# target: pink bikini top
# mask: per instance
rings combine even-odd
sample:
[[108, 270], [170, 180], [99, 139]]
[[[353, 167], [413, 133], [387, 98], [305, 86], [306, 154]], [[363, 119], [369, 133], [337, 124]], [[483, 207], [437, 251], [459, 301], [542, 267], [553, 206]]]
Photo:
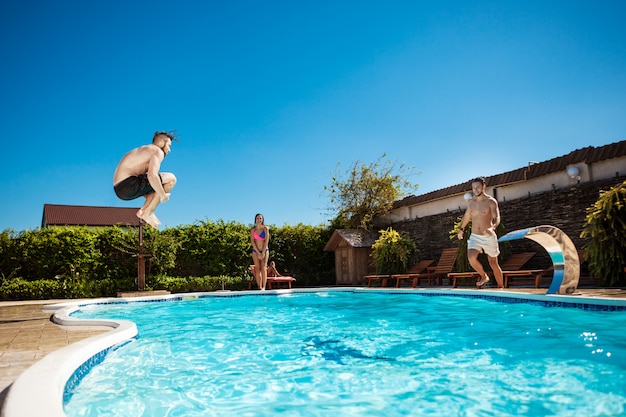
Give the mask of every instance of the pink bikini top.
[[266, 236], [265, 231], [264, 229], [261, 233], [262, 234], [258, 234], [255, 230], [253, 233], [253, 238], [256, 240], [265, 240]]

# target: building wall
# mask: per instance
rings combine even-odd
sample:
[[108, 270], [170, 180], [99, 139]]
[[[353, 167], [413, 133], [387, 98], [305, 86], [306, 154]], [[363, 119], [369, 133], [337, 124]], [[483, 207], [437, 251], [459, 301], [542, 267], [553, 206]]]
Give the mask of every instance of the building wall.
[[[546, 192], [521, 194], [519, 198], [511, 198], [514, 194], [498, 195], [502, 222], [507, 232], [542, 225], [552, 225], [564, 231], [572, 240], [579, 250], [584, 242], [580, 237], [584, 224], [587, 210], [598, 200], [600, 190], [606, 190], [626, 180], [626, 175], [621, 176], [590, 182], [575, 183], [557, 187]], [[396, 222], [391, 225], [397, 230], [407, 232], [417, 245], [420, 259], [438, 259], [443, 248], [456, 247], [456, 239], [449, 239], [449, 233], [457, 220], [463, 216], [466, 206], [462, 196], [458, 208], [443, 213]], [[527, 266], [542, 268], [550, 265], [549, 256], [537, 243], [527, 239], [509, 242], [512, 252], [532, 251], [537, 252], [537, 256], [531, 260]]]
[[[592, 164], [578, 163], [567, 166], [565, 170], [534, 178], [513, 183], [499, 185], [494, 187], [487, 183], [487, 193], [494, 196], [501, 203], [555, 190], [559, 190], [576, 185], [582, 185], [598, 181], [609, 180], [613, 178], [626, 175], [626, 157], [619, 157], [600, 161]], [[463, 210], [465, 206], [464, 193], [462, 193], [410, 206], [401, 207], [392, 211], [384, 220], [393, 223], [445, 213]], [[569, 168], [576, 168], [578, 174], [573, 178], [568, 175]]]

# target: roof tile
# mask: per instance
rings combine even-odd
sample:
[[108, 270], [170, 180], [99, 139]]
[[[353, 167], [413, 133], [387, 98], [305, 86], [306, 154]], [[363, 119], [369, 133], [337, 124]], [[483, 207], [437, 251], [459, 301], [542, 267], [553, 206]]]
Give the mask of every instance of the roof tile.
[[44, 204], [42, 227], [50, 226], [71, 225], [98, 226], [110, 226], [118, 224], [128, 226], [139, 226], [139, 220], [136, 215], [138, 208], [107, 207], [89, 206], [58, 205], [52, 204]]
[[[539, 177], [566, 169], [567, 166], [582, 162], [589, 164], [626, 155], [626, 140], [598, 147], [587, 147], [573, 151], [566, 155], [528, 166], [485, 178], [489, 187], [495, 187], [521, 181], [527, 179]], [[421, 203], [464, 193], [470, 190], [471, 186], [468, 182], [455, 185], [416, 196], [409, 196], [394, 203], [393, 208], [397, 208], [414, 205]]]

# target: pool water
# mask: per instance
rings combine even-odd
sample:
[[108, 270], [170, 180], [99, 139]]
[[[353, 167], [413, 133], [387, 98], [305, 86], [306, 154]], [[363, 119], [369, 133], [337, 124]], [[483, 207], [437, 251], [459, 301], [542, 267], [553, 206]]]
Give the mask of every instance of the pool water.
[[626, 411], [626, 333], [624, 327], [625, 312], [600, 312], [445, 296], [425, 297], [416, 293], [324, 292], [260, 296], [212, 297], [189, 301], [129, 303], [87, 306], [71, 316], [79, 318], [112, 318], [136, 321], [140, 333], [136, 339], [112, 351], [74, 387], [64, 409], [68, 416], [263, 416], [279, 414], [287, 416], [520, 416], [579, 416], [624, 415]]

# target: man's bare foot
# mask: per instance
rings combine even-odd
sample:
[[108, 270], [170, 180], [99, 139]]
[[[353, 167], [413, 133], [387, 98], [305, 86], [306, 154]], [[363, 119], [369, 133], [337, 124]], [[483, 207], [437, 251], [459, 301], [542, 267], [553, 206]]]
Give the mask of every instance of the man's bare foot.
[[161, 223], [158, 218], [154, 215], [154, 213], [149, 214], [144, 212], [141, 208], [137, 213], [137, 216], [148, 224], [155, 228], [157, 228]]
[[476, 287], [480, 289], [482, 289], [489, 281], [490, 280], [488, 276], [485, 276], [485, 277], [477, 282], [476, 283]]

